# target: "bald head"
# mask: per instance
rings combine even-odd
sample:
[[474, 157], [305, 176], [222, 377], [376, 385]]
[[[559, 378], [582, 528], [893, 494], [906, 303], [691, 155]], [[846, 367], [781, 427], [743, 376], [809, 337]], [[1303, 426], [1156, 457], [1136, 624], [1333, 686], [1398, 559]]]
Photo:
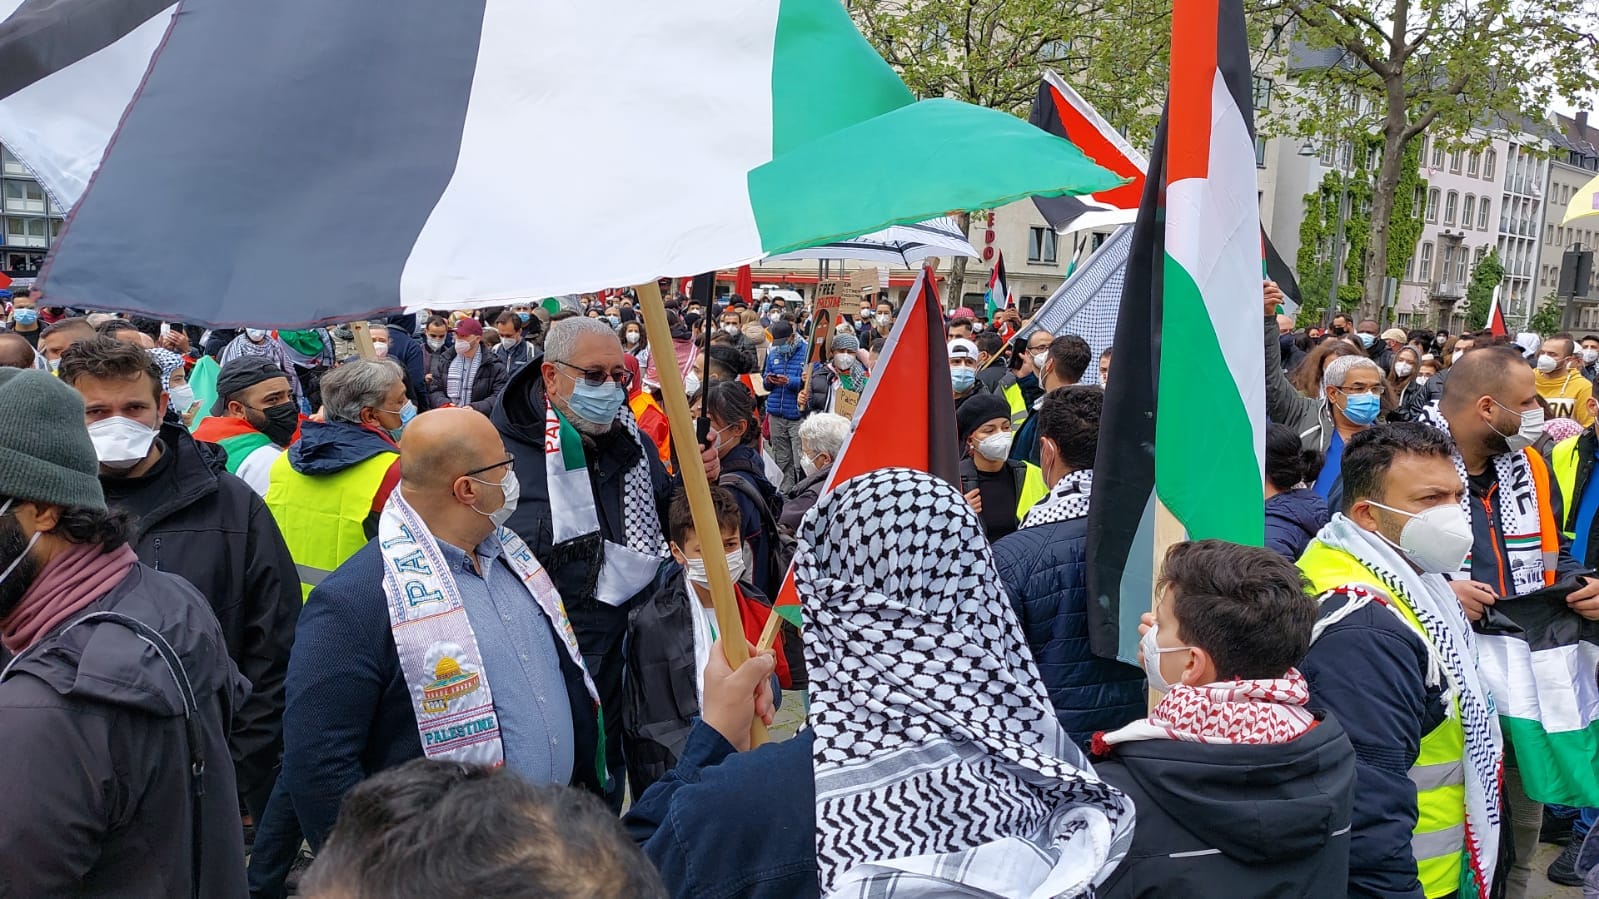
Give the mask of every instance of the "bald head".
[[446, 489], [464, 473], [503, 461], [508, 455], [500, 435], [487, 416], [469, 408], [437, 409], [420, 414], [406, 426], [400, 442], [402, 482], [415, 490]]
[[1276, 320], [1278, 325], [1280, 334], [1286, 334], [1291, 333], [1294, 329], [1295, 323], [1295, 319], [1291, 316], [1284, 314], [1276, 315]]
[[0, 337], [0, 367], [26, 369], [35, 367], [35, 355], [33, 349], [23, 337], [13, 333], [2, 333]]
[[1465, 409], [1474, 405], [1483, 397], [1496, 397], [1514, 392], [1523, 380], [1532, 384], [1530, 370], [1521, 354], [1510, 347], [1486, 347], [1464, 355], [1450, 367], [1440, 406], [1444, 411]]

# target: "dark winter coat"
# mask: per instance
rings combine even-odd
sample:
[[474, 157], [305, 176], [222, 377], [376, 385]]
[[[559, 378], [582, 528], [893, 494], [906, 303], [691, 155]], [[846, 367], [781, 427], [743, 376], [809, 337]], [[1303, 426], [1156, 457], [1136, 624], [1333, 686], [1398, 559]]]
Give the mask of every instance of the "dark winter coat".
[[500, 360], [505, 367], [507, 380], [518, 373], [535, 359], [539, 354], [533, 344], [528, 338], [524, 337], [513, 345], [503, 342], [492, 350], [493, 354]]
[[389, 344], [388, 358], [393, 359], [405, 370], [407, 395], [421, 412], [431, 408], [428, 385], [425, 377], [428, 373], [425, 355], [425, 346], [413, 337], [414, 315], [405, 315], [387, 325]]
[[[648, 596], [656, 586], [647, 587], [618, 607], [607, 606], [593, 598], [603, 559], [602, 540], [625, 544], [625, 474], [639, 461], [641, 449], [619, 429], [597, 439], [584, 435], [583, 440], [600, 533], [554, 551], [553, 527], [544, 453], [546, 401], [539, 356], [512, 379], [496, 401], [490, 415], [515, 463], [520, 489], [520, 502], [506, 525], [525, 541], [550, 575], [563, 600], [585, 660], [605, 709], [619, 708], [622, 700], [622, 646], [630, 602]], [[644, 456], [650, 468], [658, 518], [664, 529], [673, 489], [653, 443], [647, 435], [640, 433]], [[620, 715], [610, 715], [606, 722], [607, 755], [616, 770], [620, 770]]]
[[[284, 782], [305, 835], [313, 848], [319, 848], [332, 828], [344, 795], [365, 777], [423, 755], [411, 695], [397, 656], [382, 579], [384, 561], [376, 541], [369, 543], [314, 589], [306, 603], [287, 680], [288, 709], [284, 721]], [[574, 747], [573, 785], [601, 791], [594, 766], [583, 761], [597, 757], [598, 727], [581, 671], [562, 647], [560, 636], [550, 627], [573, 715]], [[530, 603], [527, 613], [549, 621]]]
[[1313, 537], [1331, 519], [1327, 503], [1310, 488], [1300, 488], [1290, 491], [1279, 493], [1265, 500], [1265, 546], [1292, 562], [1297, 560]]
[[143, 564], [184, 578], [206, 598], [220, 625], [226, 650], [250, 685], [249, 697], [235, 710], [230, 744], [240, 790], [252, 812], [261, 812], [271, 787], [281, 745], [285, 678], [301, 605], [299, 578], [291, 555], [264, 500], [239, 478], [226, 472], [222, 453], [192, 439], [182, 426], [164, 422], [159, 433], [165, 452], [154, 468], [141, 478], [100, 477], [109, 506], [127, 511], [133, 518], [130, 541]]
[[1086, 552], [1087, 518], [1026, 527], [993, 544], [994, 559], [1060, 723], [1074, 741], [1086, 750], [1094, 732], [1115, 729], [1144, 716], [1148, 706], [1144, 675], [1138, 667], [1094, 656], [1090, 648], [1087, 619]]
[[1108, 759], [1094, 763], [1100, 778], [1129, 794], [1137, 813], [1132, 848], [1097, 894], [1106, 897], [1171, 897], [1339, 899], [1347, 895], [1352, 797], [1355, 781], [1355, 752], [1337, 720], [1327, 716], [1307, 733], [1290, 743], [1271, 745], [1202, 744], [1173, 740], [1147, 740], [1118, 744]]
[[227, 737], [232, 717], [248, 687], [227, 655], [222, 633], [204, 598], [182, 579], [140, 564], [84, 612], [109, 611], [132, 617], [159, 633], [176, 652], [198, 702], [198, 743], [205, 759], [199, 828], [201, 842], [200, 885], [192, 891], [190, 756], [182, 695], [174, 674], [134, 631], [121, 623], [100, 621], [58, 626], [21, 654], [0, 682], [0, 756], [6, 764], [0, 787], [0, 895], [24, 897], [69, 896], [168, 899], [245, 896], [246, 890], [243, 846], [236, 786]]
[[637, 799], [622, 823], [660, 873], [669, 894], [677, 899], [810, 899], [820, 892], [815, 847], [815, 785], [812, 759], [813, 733], [809, 728], [794, 737], [740, 753], [703, 721], [694, 723], [678, 765]]
[[[1411, 843], [1418, 816], [1416, 793], [1408, 773], [1418, 757], [1420, 737], [1441, 723], [1446, 712], [1441, 688], [1425, 686], [1428, 654], [1422, 639], [1390, 611], [1372, 603], [1327, 628], [1298, 667], [1310, 685], [1312, 710], [1335, 715], [1355, 750], [1355, 786], [1347, 890], [1349, 896], [1419, 899], [1423, 896]], [[1346, 600], [1335, 596], [1324, 601], [1319, 617], [1325, 618], [1339, 610]]]
[[796, 534], [805, 515], [819, 499], [831, 470], [831, 463], [827, 468], [822, 469], [798, 482], [793, 489], [793, 494], [785, 501], [778, 525], [791, 536]]
[[[509, 380], [504, 363], [492, 350], [480, 344], [477, 352], [481, 354], [481, 361], [475, 378], [470, 389], [470, 401], [466, 405], [488, 415], [494, 407], [497, 397]], [[431, 408], [440, 408], [452, 402], [447, 394], [449, 367], [458, 354], [456, 345], [451, 344], [433, 356], [432, 380], [428, 384], [430, 396]]]

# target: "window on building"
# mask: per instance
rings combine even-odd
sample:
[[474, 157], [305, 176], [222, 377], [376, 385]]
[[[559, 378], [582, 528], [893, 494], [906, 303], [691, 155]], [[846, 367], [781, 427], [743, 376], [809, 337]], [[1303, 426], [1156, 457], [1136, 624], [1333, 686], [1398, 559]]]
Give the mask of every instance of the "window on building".
[[1431, 167], [1435, 169], [1442, 169], [1444, 162], [1444, 148], [1435, 143], [1432, 149]]
[[3, 165], [4, 174], [11, 175], [27, 176], [30, 174], [26, 167], [8, 150], [0, 150], [0, 165]]
[[1418, 276], [1418, 280], [1424, 283], [1431, 282], [1433, 274], [1433, 244], [1429, 242], [1422, 242], [1420, 254]]
[[1453, 225], [1456, 223], [1459, 200], [1459, 194], [1452, 190], [1447, 193], [1444, 210], [1444, 216], [1443, 220], [1445, 225]]
[[1419, 138], [1418, 159], [1424, 162], [1427, 159], [1429, 142], [1427, 135], [1423, 135]]
[[1456, 256], [1456, 268], [1454, 280], [1458, 284], [1464, 285], [1467, 279], [1467, 261], [1468, 253], [1466, 248], [1462, 246]]
[[1257, 135], [1255, 139], [1255, 160], [1258, 168], [1265, 168], [1267, 140], [1264, 136]]
[[1490, 217], [1490, 205], [1488, 197], [1483, 197], [1479, 205], [1477, 226], [1479, 230], [1488, 230]]
[[1053, 229], [1044, 227], [1031, 227], [1029, 231], [1029, 238], [1028, 261], [1034, 263], [1053, 264], [1057, 263], [1057, 254], [1056, 233]]
[[1403, 276], [1403, 280], [1407, 282], [1411, 282], [1415, 280], [1414, 275], [1415, 262], [1413, 253], [1411, 256], [1407, 258]]
[[1460, 149], [1456, 149], [1450, 152], [1449, 161], [1449, 171], [1454, 174], [1459, 174], [1462, 169], [1462, 163], [1463, 153]]
[[1496, 150], [1490, 149], [1486, 151], [1484, 158], [1484, 169], [1483, 178], [1491, 180], [1495, 177], [1496, 163]]
[[1425, 194], [1423, 188], [1418, 185], [1415, 189], [1413, 197], [1413, 209], [1419, 209], [1423, 208], [1425, 201]]
[[1471, 194], [1466, 194], [1464, 198], [1461, 215], [1460, 222], [1462, 228], [1468, 230], [1472, 228], [1475, 218], [1475, 209], [1476, 197]]
[[1456, 255], [1457, 247], [1452, 244], [1445, 244], [1442, 249], [1441, 270], [1439, 274], [1439, 280], [1447, 283], [1450, 279]]
[[1478, 177], [1480, 170], [1481, 155], [1479, 151], [1474, 150], [1469, 155], [1467, 161], [1467, 174], [1471, 177]]
[[1436, 222], [1438, 218], [1440, 195], [1439, 189], [1434, 188], [1429, 190], [1427, 200], [1425, 216], [1427, 221], [1432, 222]]
[[1254, 109], [1259, 111], [1269, 110], [1273, 79], [1256, 76], [1253, 79], [1253, 99]]
[[1545, 239], [1546, 243], [1553, 244], [1554, 240], [1554, 230], [1555, 226], [1549, 224], [1546, 229], [1546, 234]]

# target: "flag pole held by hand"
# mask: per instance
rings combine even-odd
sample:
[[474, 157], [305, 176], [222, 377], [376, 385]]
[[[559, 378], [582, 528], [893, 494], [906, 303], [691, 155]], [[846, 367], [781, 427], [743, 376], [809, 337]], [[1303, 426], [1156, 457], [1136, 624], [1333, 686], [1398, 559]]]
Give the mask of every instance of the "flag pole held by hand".
[[[722, 533], [714, 509], [684, 386], [658, 285], [653, 280], [636, 288], [651, 354], [654, 358], [674, 446], [678, 447], [678, 464], [696, 533], [714, 535]], [[743, 630], [724, 549], [719, 539], [708, 539], [700, 543], [719, 632], [725, 635], [743, 635]], [[729, 666], [735, 670], [749, 659], [749, 646], [745, 639], [723, 639], [722, 644]], [[760, 746], [768, 740], [765, 725], [758, 718], [752, 723], [751, 746]]]

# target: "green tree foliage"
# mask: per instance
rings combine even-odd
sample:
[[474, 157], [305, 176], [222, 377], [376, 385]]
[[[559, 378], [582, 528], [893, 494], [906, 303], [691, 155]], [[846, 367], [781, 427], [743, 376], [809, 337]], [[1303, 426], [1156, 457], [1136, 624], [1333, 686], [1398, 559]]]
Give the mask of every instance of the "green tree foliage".
[[1527, 325], [1527, 330], [1545, 337], [1551, 336], [1561, 330], [1562, 306], [1562, 300], [1554, 293], [1549, 293], [1538, 305], [1537, 309], [1529, 318]]
[[1466, 289], [1466, 330], [1479, 330], [1485, 327], [1491, 307], [1494, 290], [1501, 283], [1504, 273], [1504, 268], [1497, 255], [1497, 249], [1492, 249], [1473, 269], [1470, 281]]

